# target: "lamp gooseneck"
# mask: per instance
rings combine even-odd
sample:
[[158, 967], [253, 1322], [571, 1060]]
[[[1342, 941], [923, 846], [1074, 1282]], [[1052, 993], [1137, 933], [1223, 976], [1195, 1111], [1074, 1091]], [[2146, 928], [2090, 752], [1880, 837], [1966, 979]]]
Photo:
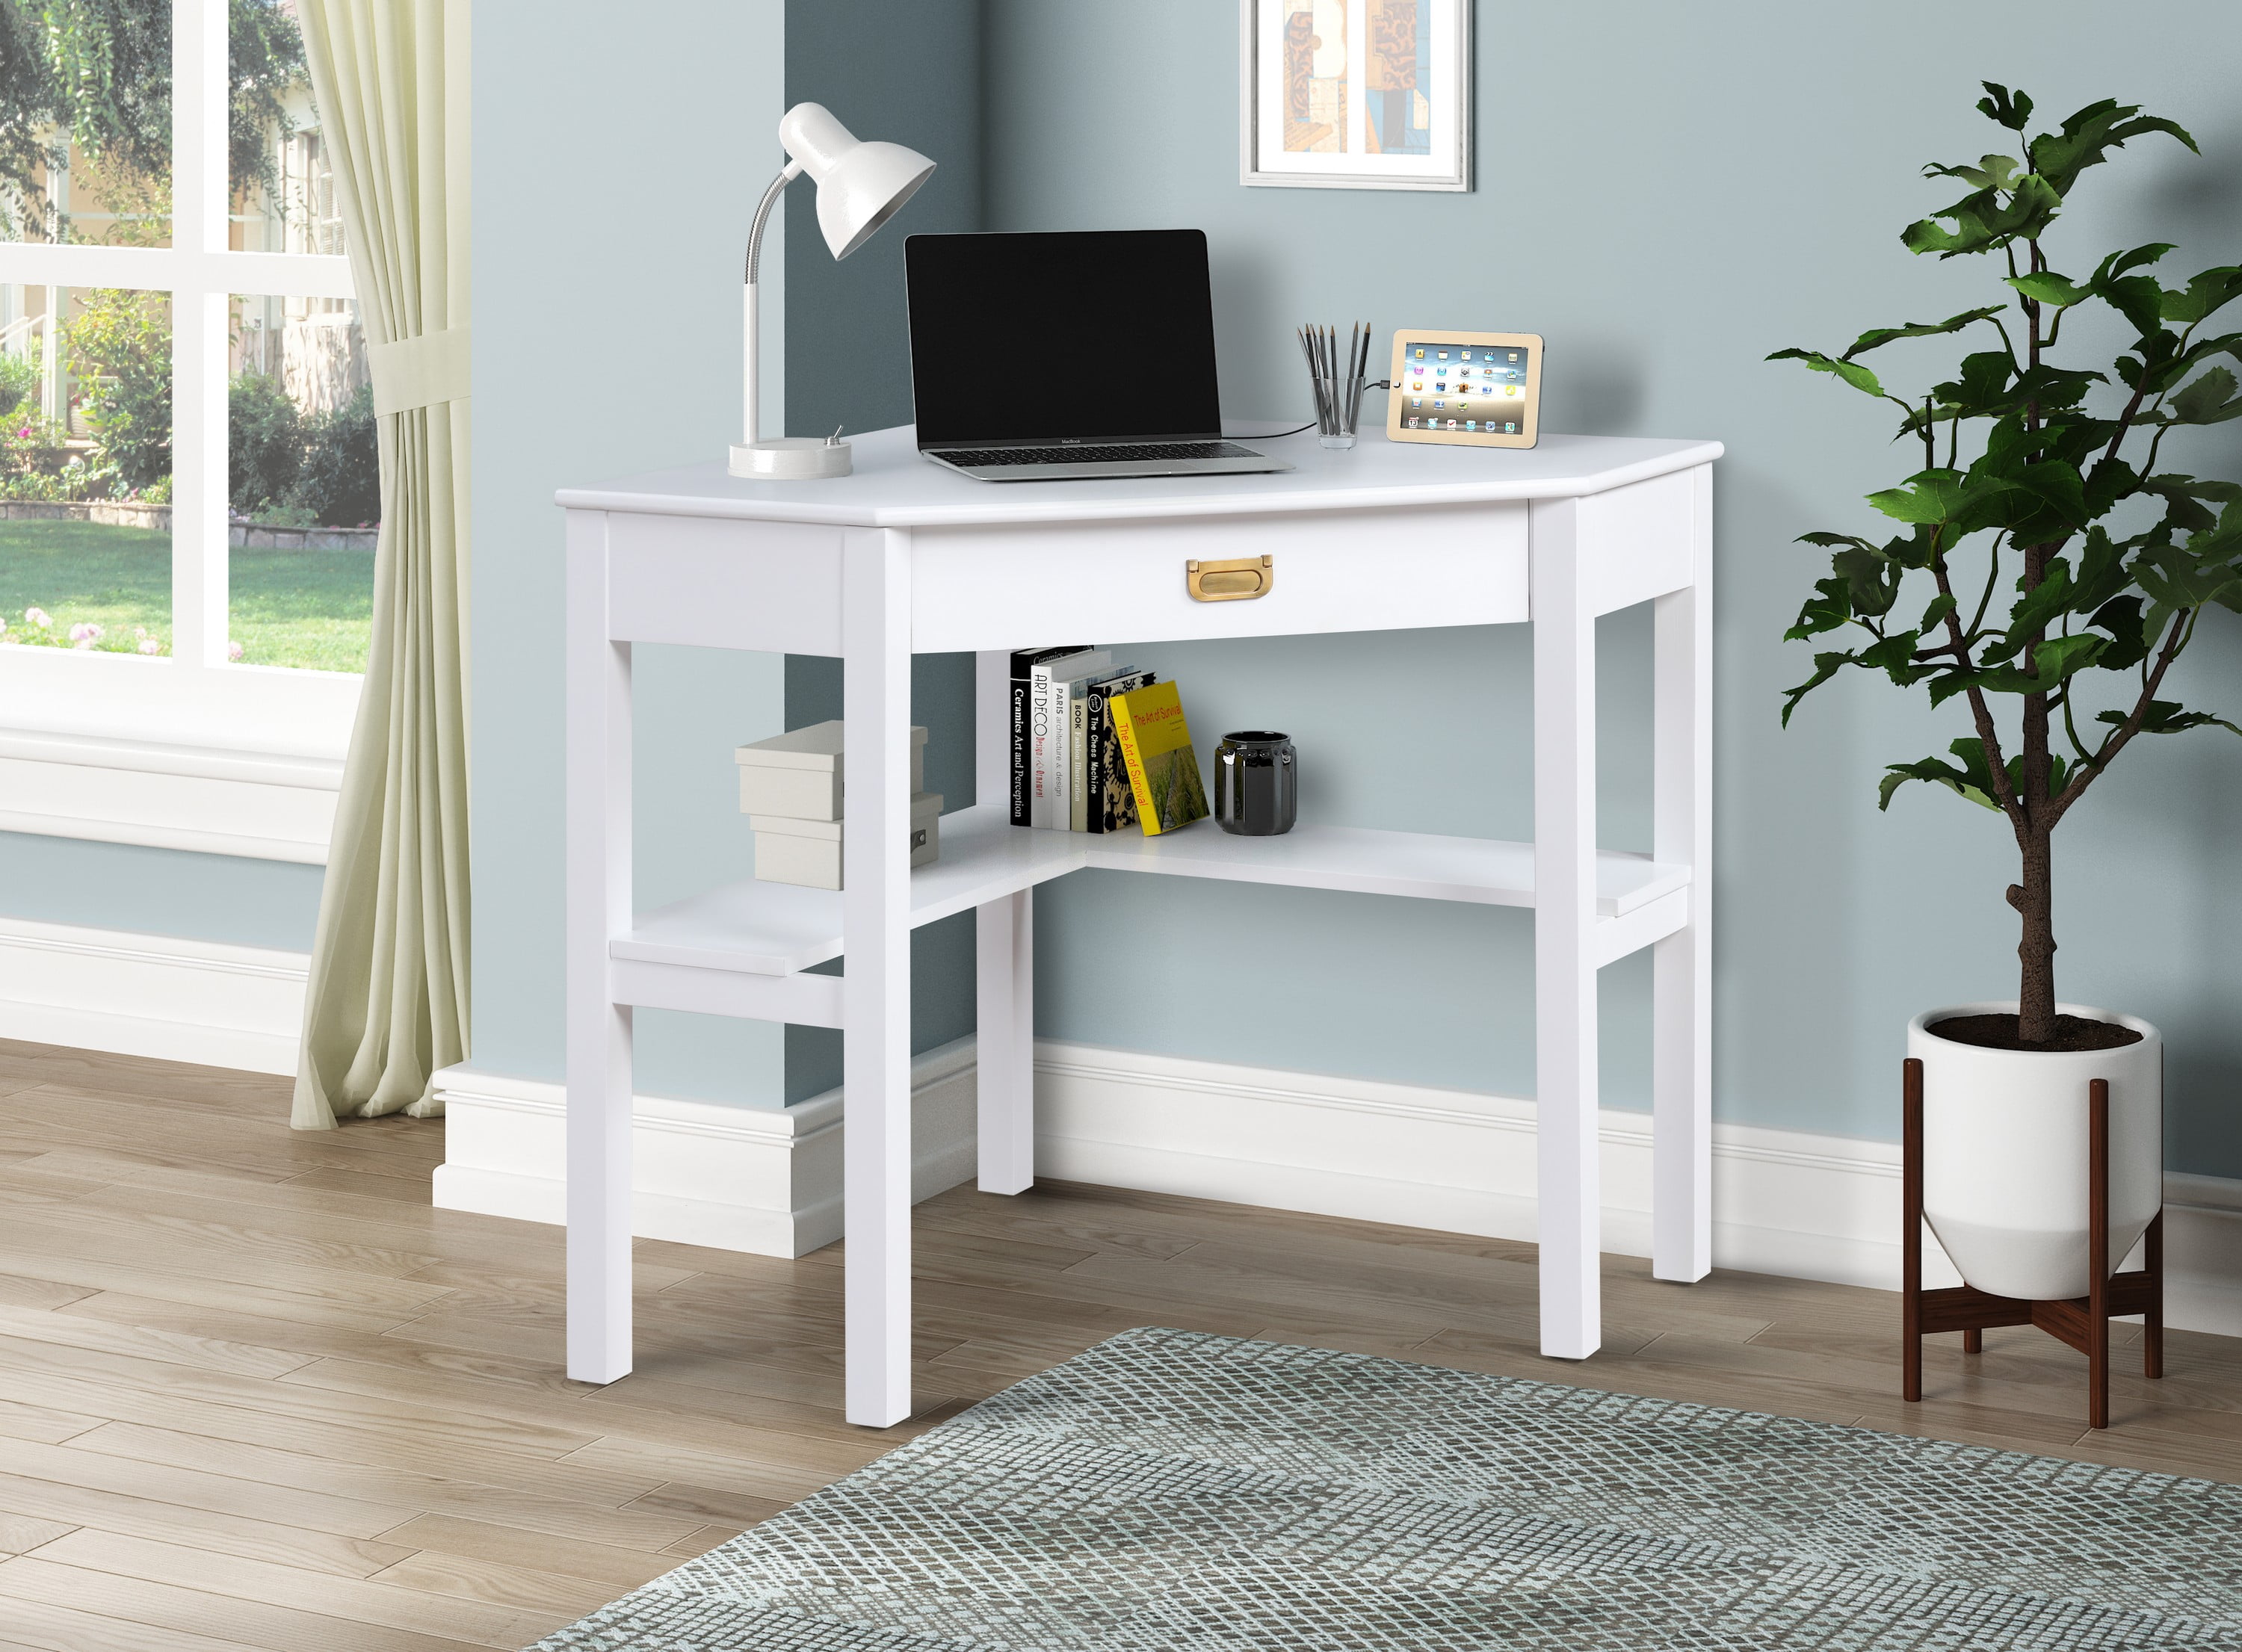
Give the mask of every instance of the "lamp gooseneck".
[[769, 217], [790, 181], [802, 171], [801, 163], [789, 159], [765, 191], [755, 214], [746, 255], [743, 289], [743, 445], [751, 447], [759, 440], [759, 376], [757, 368], [758, 321], [758, 278], [761, 248]]

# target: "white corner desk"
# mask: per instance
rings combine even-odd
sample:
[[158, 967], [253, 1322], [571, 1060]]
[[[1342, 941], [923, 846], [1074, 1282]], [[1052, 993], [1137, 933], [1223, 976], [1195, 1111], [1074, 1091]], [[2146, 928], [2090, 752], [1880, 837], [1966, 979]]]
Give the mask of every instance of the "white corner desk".
[[[631, 1370], [632, 1013], [638, 1005], [842, 1028], [845, 1059], [845, 1410], [853, 1422], [883, 1428], [910, 1412], [910, 931], [970, 907], [977, 911], [978, 1187], [1014, 1194], [1033, 1182], [1031, 891], [1084, 866], [1527, 907], [1535, 911], [1540, 1325], [1544, 1354], [1584, 1359], [1600, 1345], [1596, 972], [1605, 963], [1654, 947], [1654, 1274], [1685, 1282], [1709, 1271], [1710, 790], [1711, 442], [1549, 436], [1528, 451], [1387, 443], [1373, 431], [1353, 451], [1327, 452], [1309, 435], [1259, 442], [1298, 467], [1275, 475], [988, 485], [927, 464], [903, 428], [858, 438], [853, 477], [796, 484], [731, 479], [717, 462], [558, 494], [567, 515], [567, 1374], [606, 1384]], [[1302, 825], [1281, 838], [1229, 837], [1209, 822], [1158, 839], [1022, 829], [1008, 825], [1008, 651], [1075, 639], [1103, 644], [1512, 623], [1534, 626], [1534, 842]], [[845, 662], [845, 893], [746, 881], [646, 913], [633, 905], [631, 653], [639, 641], [837, 656]], [[1597, 615], [1655, 599], [1654, 848], [1648, 856], [1596, 849], [1594, 622]], [[937, 863], [907, 867], [910, 655], [977, 652], [977, 800], [944, 817]], [[1265, 595], [1199, 601], [1186, 592], [1185, 563], [1270, 558]], [[844, 975], [804, 972], [845, 954]]]

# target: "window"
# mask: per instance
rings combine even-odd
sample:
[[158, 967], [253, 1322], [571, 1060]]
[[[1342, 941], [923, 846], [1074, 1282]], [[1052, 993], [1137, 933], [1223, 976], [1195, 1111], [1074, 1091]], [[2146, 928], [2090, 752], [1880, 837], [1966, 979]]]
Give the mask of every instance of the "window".
[[325, 833], [296, 806], [336, 787], [366, 651], [378, 485], [366, 359], [329, 157], [305, 75], [293, 0], [77, 0], [0, 57], [0, 828], [300, 859], [323, 858]]
[[194, 671], [239, 664], [359, 672], [364, 667], [379, 492], [370, 389], [331, 165], [307, 79], [292, 0], [96, 0], [70, 9], [9, 72], [23, 82], [0, 86], [0, 103], [28, 114], [0, 130], [0, 400], [6, 409], [0, 477], [0, 650], [28, 645], [149, 656]]

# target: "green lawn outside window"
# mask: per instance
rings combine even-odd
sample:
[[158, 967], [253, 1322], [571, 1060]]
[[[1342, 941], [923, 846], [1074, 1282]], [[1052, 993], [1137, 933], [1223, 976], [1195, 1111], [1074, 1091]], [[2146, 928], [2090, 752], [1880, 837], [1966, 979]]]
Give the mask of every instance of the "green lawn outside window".
[[[77, 521], [0, 521], [0, 645], [20, 643], [43, 630], [25, 619], [34, 608], [48, 617], [47, 632], [66, 639], [74, 626], [97, 625], [99, 651], [169, 652], [171, 634], [171, 545], [169, 533]], [[235, 549], [230, 550], [231, 633], [245, 664], [359, 672], [366, 667], [370, 638], [373, 554], [371, 551]], [[158, 648], [142, 650], [143, 634]]]

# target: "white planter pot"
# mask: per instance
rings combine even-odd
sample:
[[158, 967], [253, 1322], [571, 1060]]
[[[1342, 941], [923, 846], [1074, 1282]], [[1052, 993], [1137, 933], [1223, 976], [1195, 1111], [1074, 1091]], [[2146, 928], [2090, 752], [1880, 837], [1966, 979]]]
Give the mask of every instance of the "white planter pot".
[[2114, 1271], [2161, 1207], [2163, 1188], [2162, 1042], [2156, 1027], [2133, 1016], [2079, 1006], [2060, 1005], [2062, 1013], [2118, 1024], [2142, 1033], [2139, 1042], [2105, 1051], [2071, 1053], [1999, 1050], [1953, 1042], [1927, 1032], [1928, 1025], [1957, 1015], [2017, 1013], [2015, 1000], [1950, 1007], [1918, 1014], [1908, 1026], [1908, 1054], [1923, 1062], [1924, 1209], [1940, 1243], [1968, 1284], [2000, 1295], [2036, 1301], [2086, 1295], [2089, 1202], [2089, 1083], [2098, 1077], [2110, 1082], [2110, 1265]]

